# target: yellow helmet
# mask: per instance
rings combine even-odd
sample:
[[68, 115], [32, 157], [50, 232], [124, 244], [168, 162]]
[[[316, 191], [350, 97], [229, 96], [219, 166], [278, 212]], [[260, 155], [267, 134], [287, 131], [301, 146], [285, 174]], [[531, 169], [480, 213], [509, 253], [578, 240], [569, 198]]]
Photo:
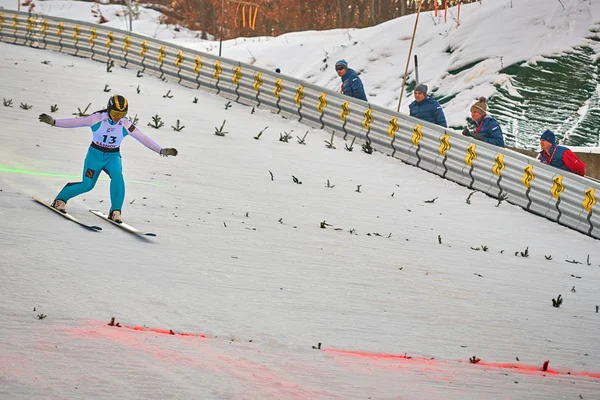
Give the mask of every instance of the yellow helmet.
[[123, 96], [119, 95], [113, 95], [109, 100], [107, 106], [107, 111], [112, 121], [116, 122], [123, 118], [127, 115], [128, 109], [128, 102]]

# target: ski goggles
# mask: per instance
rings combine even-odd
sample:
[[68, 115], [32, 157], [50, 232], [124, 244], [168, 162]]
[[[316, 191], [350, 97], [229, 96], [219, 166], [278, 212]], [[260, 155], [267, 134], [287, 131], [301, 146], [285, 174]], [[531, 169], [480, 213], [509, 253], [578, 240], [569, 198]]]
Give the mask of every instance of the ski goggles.
[[110, 110], [109, 113], [109, 117], [110, 117], [112, 121], [118, 121], [126, 116], [127, 112], [125, 111]]

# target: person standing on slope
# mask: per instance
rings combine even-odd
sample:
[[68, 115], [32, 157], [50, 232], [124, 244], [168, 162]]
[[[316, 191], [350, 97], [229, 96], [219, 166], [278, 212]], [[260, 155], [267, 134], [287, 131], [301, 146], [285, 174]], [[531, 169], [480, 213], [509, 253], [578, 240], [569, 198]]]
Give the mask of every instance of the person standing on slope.
[[363, 84], [361, 80], [355, 70], [348, 68], [348, 64], [346, 60], [343, 59], [336, 62], [335, 69], [338, 75], [342, 81], [341, 92], [345, 95], [366, 101], [368, 101], [364, 90]]
[[91, 127], [93, 138], [85, 159], [82, 178], [82, 182], [75, 182], [67, 183], [59, 193], [51, 205], [56, 209], [65, 213], [66, 203], [72, 198], [93, 189], [101, 172], [105, 171], [110, 177], [110, 188], [111, 206], [108, 217], [115, 222], [121, 223], [121, 209], [124, 201], [125, 191], [125, 184], [123, 176], [120, 149], [120, 144], [125, 137], [130, 135], [146, 147], [163, 156], [176, 156], [179, 152], [174, 148], [164, 148], [145, 135], [127, 118], [128, 104], [126, 99], [120, 95], [113, 95], [109, 100], [106, 109], [95, 112], [88, 116], [81, 118], [74, 118], [56, 119], [45, 113], [39, 115], [39, 121], [54, 126], [64, 128]]
[[410, 115], [419, 119], [433, 123], [446, 128], [447, 124], [444, 112], [439, 102], [432, 97], [427, 95], [428, 87], [423, 84], [419, 84], [414, 90], [414, 96], [415, 100], [409, 105]]
[[539, 154], [540, 161], [544, 163], [566, 171], [572, 172], [581, 176], [585, 176], [586, 167], [582, 160], [577, 157], [571, 150], [563, 146], [557, 145], [555, 135], [552, 131], [547, 130], [540, 136], [540, 147], [542, 151]]
[[480, 97], [477, 102], [473, 104], [470, 110], [472, 119], [469, 121], [474, 131], [472, 132], [467, 128], [464, 129], [462, 133], [466, 136], [470, 136], [476, 139], [501, 147], [505, 147], [503, 135], [501, 128], [497, 121], [487, 113], [487, 101], [485, 97]]

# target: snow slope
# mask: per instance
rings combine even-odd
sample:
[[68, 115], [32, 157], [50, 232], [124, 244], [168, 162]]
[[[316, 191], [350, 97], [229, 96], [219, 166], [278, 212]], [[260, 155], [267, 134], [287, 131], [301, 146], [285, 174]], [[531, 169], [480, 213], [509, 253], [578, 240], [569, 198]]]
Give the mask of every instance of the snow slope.
[[[329, 134], [310, 129], [304, 147], [294, 139], [308, 130], [301, 124], [237, 104], [226, 110], [224, 99], [118, 68], [108, 75], [103, 64], [50, 52], [1, 44], [0, 86], [4, 100], [12, 100], [12, 107], [0, 107], [0, 277], [0, 398], [21, 399], [186, 398], [219, 399], [504, 399], [595, 398], [600, 388], [599, 314], [600, 254], [597, 241], [514, 207], [468, 190], [384, 155], [345, 150], [343, 140], [336, 138], [334, 150], [324, 146]], [[103, 108], [109, 95], [120, 92], [130, 100], [130, 117], [139, 116], [139, 127], [163, 146], [179, 148], [178, 157], [162, 158], [128, 137], [122, 147], [127, 192], [123, 215], [125, 222], [158, 233], [158, 238], [142, 241], [86, 212], [90, 207], [108, 211], [108, 179], [101, 179], [94, 190], [69, 201], [68, 210], [82, 220], [103, 226], [103, 232], [88, 232], [31, 201], [31, 195], [50, 201], [66, 182], [78, 180], [91, 135], [86, 128], [67, 130], [40, 124], [36, 115], [58, 105], [54, 118], [67, 117], [91, 103], [90, 110]], [[146, 125], [157, 113], [166, 125], [157, 131]], [[561, 294], [565, 303], [554, 309], [551, 300]], [[186, 127], [178, 133], [170, 128], [178, 119]], [[224, 138], [213, 134], [226, 119]], [[288, 144], [278, 140], [285, 131], [294, 137]], [[122, 327], [107, 326], [113, 316]], [[543, 361], [549, 360], [549, 371], [541, 372]]]
[[[598, 89], [589, 91], [567, 90], [570, 102], [564, 101], [562, 92], [546, 100], [538, 100], [544, 104], [551, 103], [558, 112], [554, 115], [541, 114], [550, 111], [547, 107], [537, 108], [527, 96], [537, 89], [518, 82], [504, 69], [521, 62], [525, 63], [521, 71], [552, 56], [565, 55], [582, 46], [591, 49], [589, 76], [597, 80], [597, 67], [600, 20], [600, 3], [587, 0], [484, 0], [460, 7], [460, 19], [457, 7], [450, 8], [445, 23], [442, 12], [436, 18], [432, 12], [423, 12], [420, 17], [412, 54], [419, 57], [419, 80], [428, 85], [431, 92], [442, 102], [450, 126], [464, 126], [469, 108], [478, 97], [496, 95], [500, 100], [492, 104], [493, 112], [498, 112], [509, 145], [532, 148], [538, 145], [539, 133], [552, 128], [560, 138], [571, 136], [564, 144], [591, 147], [596, 146], [600, 139], [593, 127], [600, 111]], [[334, 90], [340, 89], [340, 81], [333, 68], [337, 59], [346, 59], [351, 67], [360, 72], [370, 102], [393, 109], [397, 108], [414, 27], [415, 15], [409, 15], [368, 28], [297, 32], [275, 37], [237, 38], [223, 43], [222, 56], [273, 70], [280, 68], [282, 73]], [[142, 8], [140, 18], [132, 25], [135, 32], [171, 41], [183, 46], [219, 55], [219, 41], [200, 39], [200, 34], [179, 27], [161, 25], [159, 12]], [[128, 23], [121, 6], [59, 0], [35, 2], [35, 12], [90, 22], [98, 22], [98, 16], [92, 15], [92, 8], [98, 6], [110, 26], [127, 30]], [[414, 100], [410, 90], [404, 90], [401, 111], [408, 113], [408, 104]], [[416, 79], [412, 60], [408, 71], [411, 90]], [[0, 8], [15, 9], [14, 0], [0, 0]], [[499, 90], [513, 97], [509, 100], [497, 95]], [[582, 81], [593, 89], [598, 83]], [[583, 128], [579, 122], [591, 119]]]
[[[491, 97], [500, 86], [518, 97], [520, 91], [528, 88], [515, 87], [509, 75], [503, 72], [505, 68], [518, 62], [533, 62], [543, 57], [572, 51], [574, 46], [588, 46], [593, 48], [596, 55], [600, 52], [596, 41], [591, 40], [600, 20], [600, 3], [577, 0], [556, 1], [542, 0], [524, 0], [498, 1], [484, 0], [479, 2], [462, 6], [458, 20], [458, 7], [451, 7], [445, 23], [442, 12], [436, 18], [432, 11], [420, 15], [412, 54], [419, 57], [419, 80], [427, 84], [436, 97], [442, 99], [449, 126], [464, 126], [469, 108], [479, 96]], [[313, 31], [292, 33], [272, 38], [240, 38], [223, 43], [223, 56], [270, 69], [280, 68], [283, 73], [335, 90], [340, 87], [340, 81], [333, 69], [336, 59], [347, 59], [350, 67], [360, 72], [370, 102], [393, 109], [397, 109], [416, 16], [408, 15], [366, 29], [342, 29], [318, 32]], [[218, 44], [194, 38], [179, 38], [172, 41], [200, 50], [218, 54]], [[408, 105], [414, 100], [411, 92], [404, 91], [401, 111], [408, 113]], [[412, 57], [409, 69], [409, 81], [416, 81]], [[508, 125], [504, 131], [510, 132]]]

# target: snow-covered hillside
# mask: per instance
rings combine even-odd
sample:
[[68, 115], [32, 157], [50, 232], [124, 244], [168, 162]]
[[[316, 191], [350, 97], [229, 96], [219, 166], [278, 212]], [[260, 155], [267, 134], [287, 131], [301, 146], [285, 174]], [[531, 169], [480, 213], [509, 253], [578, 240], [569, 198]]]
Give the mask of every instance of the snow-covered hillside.
[[[431, 11], [421, 14], [412, 53], [419, 58], [419, 80], [429, 86], [431, 92], [443, 104], [450, 126], [464, 127], [469, 108], [479, 96], [490, 97], [490, 112], [499, 119], [509, 146], [537, 148], [540, 133], [547, 129], [554, 130], [565, 145], [592, 147], [600, 146], [600, 97], [597, 90], [600, 18], [600, 3], [587, 0], [512, 0], [501, 1], [483, 0], [460, 8], [450, 8], [445, 23], [442, 12], [436, 18]], [[397, 109], [416, 16], [409, 15], [370, 28], [299, 32], [274, 37], [240, 38], [223, 43], [222, 56], [274, 70], [278, 68], [285, 74], [336, 90], [341, 86], [333, 67], [336, 60], [347, 59], [351, 67], [360, 72], [370, 102], [393, 109]], [[127, 29], [128, 23], [121, 6], [59, 0], [35, 2], [35, 12], [96, 23], [100, 18], [91, 11], [97, 6], [110, 27]], [[134, 31], [177, 43], [184, 46], [215, 54], [219, 54], [219, 43], [213, 40], [201, 40], [199, 34], [179, 27], [160, 25], [160, 14], [155, 11], [142, 9], [139, 19], [132, 24]], [[407, 113], [416, 79], [413, 61], [409, 66], [409, 84], [404, 93], [401, 110]], [[14, 9], [17, 5], [11, 0], [0, 0], [0, 7]]]
[[[135, 71], [116, 68], [110, 75], [102, 63], [29, 48], [1, 44], [0, 83], [3, 99], [13, 105], [0, 107], [0, 279], [0, 398], [23, 399], [72, 398], [201, 399], [502, 399], [595, 398], [600, 385], [599, 315], [600, 256], [597, 241], [514, 207], [468, 190], [379, 153], [347, 152], [337, 137], [334, 150], [324, 146], [329, 134], [309, 129], [304, 146], [294, 140], [307, 132], [306, 126], [237, 104], [227, 109], [224, 99], [148, 77], [136, 78]], [[50, 201], [66, 182], [78, 180], [91, 135], [88, 129], [59, 129], [39, 123], [36, 115], [58, 105], [54, 118], [69, 117], [80, 108], [100, 109], [114, 92], [129, 98], [131, 118], [139, 117], [138, 126], [161, 145], [180, 149], [177, 157], [162, 158], [128, 137], [121, 148], [127, 188], [123, 217], [126, 222], [159, 235], [156, 239], [140, 240], [86, 212], [91, 208], [109, 209], [108, 179], [101, 179], [94, 190], [70, 201], [67, 209], [82, 220], [103, 226], [103, 232], [88, 232], [31, 201], [31, 195]], [[166, 125], [157, 131], [146, 125], [158, 114]], [[170, 128], [179, 121], [186, 127], [178, 133]], [[551, 304], [560, 294], [564, 301], [558, 309]], [[293, 137], [287, 144], [278, 139], [286, 132]], [[214, 135], [224, 121], [225, 137]], [[121, 327], [107, 325], [113, 316]], [[540, 371], [548, 359], [549, 371]]]

